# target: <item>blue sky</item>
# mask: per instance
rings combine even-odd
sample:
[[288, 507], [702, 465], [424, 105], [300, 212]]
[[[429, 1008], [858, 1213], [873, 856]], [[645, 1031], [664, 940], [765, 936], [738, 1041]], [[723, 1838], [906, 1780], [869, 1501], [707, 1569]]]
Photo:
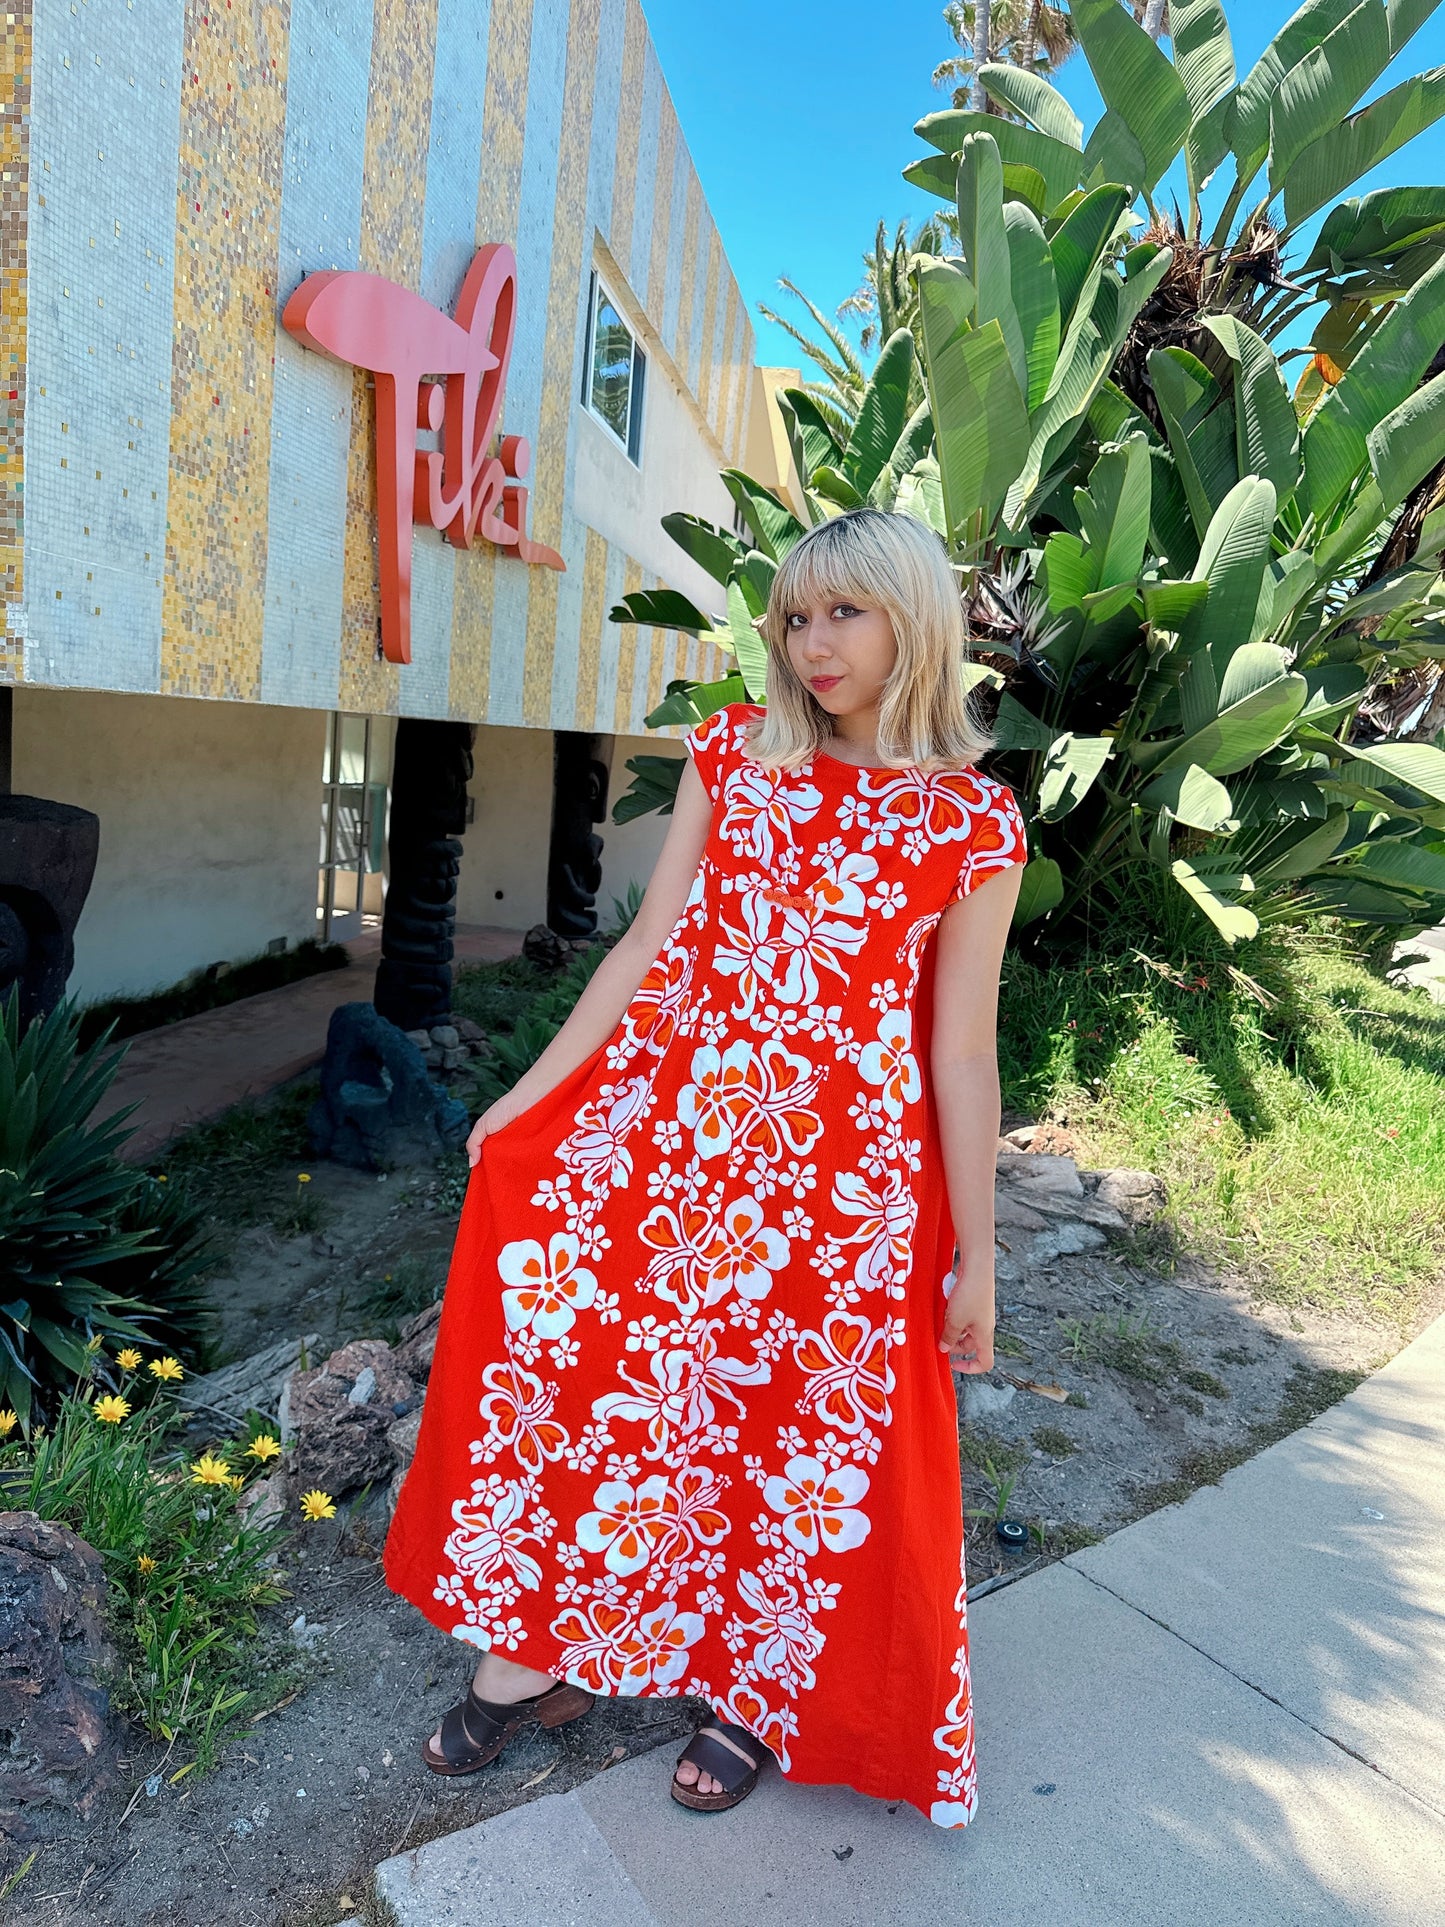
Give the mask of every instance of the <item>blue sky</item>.
[[[920, 115], [950, 105], [948, 92], [930, 86], [931, 70], [953, 50], [940, 5], [924, 0], [832, 0], [736, 0], [703, 18], [694, 0], [642, 0], [688, 145], [757, 330], [759, 361], [796, 365], [797, 350], [786, 335], [756, 314], [759, 300], [807, 323], [805, 312], [776, 286], [786, 272], [830, 314], [861, 278], [861, 256], [880, 218], [917, 220], [937, 203], [901, 180], [901, 169], [927, 150], [911, 131]], [[1242, 76], [1294, 8], [1273, 0], [1226, 0], [1238, 72]], [[1444, 119], [1383, 163], [1363, 186], [1445, 181]], [[1368, 97], [1445, 60], [1444, 9], [1424, 25]], [[1101, 112], [1097, 89], [1081, 52], [1063, 67], [1056, 81], [1089, 130]], [[1205, 199], [1206, 217], [1227, 191], [1234, 170], [1226, 163]]]

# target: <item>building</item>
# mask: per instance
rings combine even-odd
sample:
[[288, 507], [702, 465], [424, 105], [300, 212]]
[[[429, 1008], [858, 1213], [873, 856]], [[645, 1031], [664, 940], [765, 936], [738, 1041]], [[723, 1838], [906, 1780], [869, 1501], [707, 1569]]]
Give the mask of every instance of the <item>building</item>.
[[[97, 812], [101, 858], [77, 936], [72, 991], [84, 1002], [148, 990], [321, 933], [347, 937], [381, 907], [394, 734], [403, 717], [478, 725], [458, 919], [522, 931], [544, 918], [559, 744], [610, 767], [598, 911], [648, 875], [666, 820], [609, 821], [629, 756], [661, 746], [643, 722], [673, 676], [722, 675], [722, 656], [691, 639], [607, 620], [623, 592], [666, 584], [715, 608], [717, 588], [672, 545], [659, 519], [676, 508], [734, 524], [718, 468], [736, 463], [779, 485], [778, 448], [745, 309], [635, 0], [19, 0], [5, 31], [3, 326], [9, 378], [0, 484], [11, 787]], [[394, 401], [387, 377], [321, 353], [281, 321], [302, 281], [327, 270], [381, 276], [449, 321], [478, 249], [501, 242], [516, 254], [515, 329], [499, 427], [531, 444], [524, 531], [555, 567], [478, 536], [462, 548], [438, 527], [411, 524], [410, 660], [388, 654], [386, 486], [378, 493], [377, 429]], [[436, 445], [443, 390], [422, 385], [419, 452]]]

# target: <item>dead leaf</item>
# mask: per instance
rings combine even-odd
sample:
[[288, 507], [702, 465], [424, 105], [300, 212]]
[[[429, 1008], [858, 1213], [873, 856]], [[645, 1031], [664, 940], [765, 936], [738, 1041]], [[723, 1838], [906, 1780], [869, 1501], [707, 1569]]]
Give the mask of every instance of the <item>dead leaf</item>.
[[1036, 1381], [1020, 1377], [999, 1368], [999, 1375], [1017, 1388], [1028, 1390], [1037, 1395], [1058, 1403], [1066, 1403], [1069, 1395], [1063, 1388], [1056, 1384]]
[[605, 1765], [609, 1766], [627, 1758], [627, 1749], [619, 1745], [613, 1748]]
[[555, 1771], [557, 1762], [553, 1763], [522, 1784], [521, 1790], [527, 1790], [541, 1783]]

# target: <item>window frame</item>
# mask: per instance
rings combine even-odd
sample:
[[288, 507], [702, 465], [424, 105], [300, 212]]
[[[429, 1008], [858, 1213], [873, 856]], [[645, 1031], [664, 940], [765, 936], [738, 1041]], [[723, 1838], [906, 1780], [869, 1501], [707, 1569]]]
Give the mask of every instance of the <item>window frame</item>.
[[[591, 419], [598, 424], [633, 465], [640, 470], [647, 384], [647, 355], [637, 331], [617, 298], [597, 268], [593, 267], [590, 271], [580, 401]], [[628, 333], [632, 348], [628, 387], [627, 432], [624, 438], [595, 406], [592, 396], [596, 331], [599, 306], [604, 298]]]

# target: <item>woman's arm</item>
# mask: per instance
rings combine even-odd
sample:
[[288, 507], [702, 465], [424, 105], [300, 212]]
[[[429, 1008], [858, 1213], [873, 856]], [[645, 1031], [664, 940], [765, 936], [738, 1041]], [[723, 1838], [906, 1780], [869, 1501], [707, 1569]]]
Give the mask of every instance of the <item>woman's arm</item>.
[[938, 928], [930, 1064], [949, 1202], [959, 1243], [956, 1280], [949, 1297], [940, 1345], [957, 1371], [982, 1373], [992, 1369], [995, 1313], [994, 1250], [994, 1186], [1000, 1107], [997, 1049], [998, 986], [1004, 946], [1021, 884], [1022, 865], [1016, 864], [992, 876], [945, 909]]
[[699, 867], [710, 828], [713, 805], [694, 761], [687, 757], [668, 831], [635, 919], [603, 959], [558, 1032], [519, 1080], [480, 1115], [466, 1143], [469, 1166], [478, 1163], [483, 1139], [527, 1110], [596, 1050], [612, 1034], [681, 913]]

